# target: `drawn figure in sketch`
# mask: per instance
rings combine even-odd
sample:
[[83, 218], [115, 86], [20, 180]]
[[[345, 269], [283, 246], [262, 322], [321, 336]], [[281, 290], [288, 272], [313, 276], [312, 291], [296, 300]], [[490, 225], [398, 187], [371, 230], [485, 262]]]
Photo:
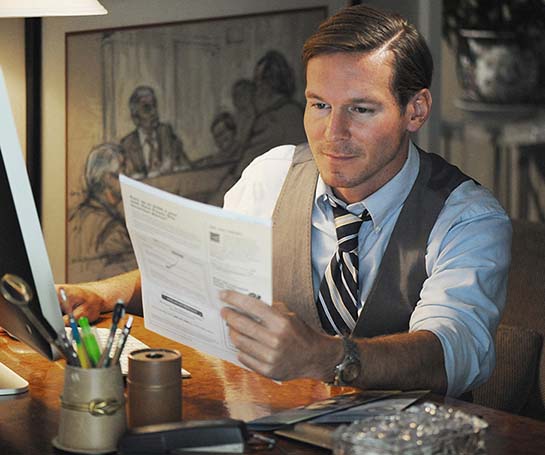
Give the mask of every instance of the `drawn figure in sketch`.
[[233, 114], [226, 112], [221, 112], [214, 117], [211, 126], [211, 131], [218, 150], [218, 154], [198, 161], [193, 165], [206, 166], [229, 160], [233, 162], [227, 174], [221, 180], [216, 190], [211, 193], [205, 202], [222, 207], [224, 193], [234, 185], [240, 176], [240, 172], [238, 162], [241, 158], [241, 154], [248, 146], [256, 116], [255, 97], [256, 88], [254, 82], [248, 79], [239, 79], [232, 85], [232, 99], [235, 110]]
[[255, 104], [256, 84], [251, 80], [242, 78], [238, 80], [233, 84], [232, 91], [232, 99], [235, 110], [234, 117], [237, 127], [237, 141], [243, 146], [247, 143], [251, 135], [253, 126], [257, 113]]
[[224, 111], [215, 116], [211, 124], [211, 132], [218, 150], [217, 156], [220, 162], [230, 162], [238, 160], [240, 152], [240, 143], [237, 137], [237, 125], [233, 116], [231, 113]]
[[153, 89], [148, 86], [140, 86], [135, 89], [130, 98], [129, 104], [132, 120], [137, 128], [121, 140], [121, 144], [125, 158], [127, 175], [138, 178], [152, 177], [190, 168], [191, 164], [184, 151], [181, 140], [177, 137], [170, 124], [160, 122], [157, 107], [157, 99]]
[[123, 152], [119, 144], [105, 143], [93, 148], [89, 154], [85, 166], [85, 195], [83, 200], [70, 215], [69, 221], [79, 218], [77, 225], [79, 230], [84, 230], [97, 234], [90, 248], [94, 253], [96, 257], [101, 259], [105, 265], [126, 260], [128, 254], [132, 253], [131, 242], [126, 228], [121, 201], [121, 194], [119, 182], [119, 173], [124, 171], [124, 161]]
[[254, 72], [254, 81], [256, 89], [255, 96], [255, 103], [257, 114], [252, 129], [249, 141], [236, 171], [236, 178], [240, 177], [242, 171], [252, 160], [266, 151], [280, 144], [297, 144], [307, 141], [303, 126], [303, 108], [293, 97], [295, 90], [295, 77], [293, 71], [283, 54], [275, 50], [270, 50], [257, 62]]
[[222, 207], [224, 193], [233, 186], [237, 179], [234, 176], [234, 172], [238, 165], [241, 151], [240, 144], [237, 138], [237, 125], [232, 114], [228, 112], [221, 112], [214, 117], [211, 126], [211, 131], [218, 150], [217, 154], [204, 160], [206, 165], [225, 164], [229, 163], [231, 164], [227, 174], [221, 180], [218, 184], [216, 190], [211, 193], [207, 200], [207, 203]]
[[222, 111], [213, 118], [211, 125], [210, 130], [217, 148], [216, 153], [194, 162], [192, 165], [202, 167], [216, 165], [230, 162], [234, 162], [238, 160], [240, 156], [240, 144], [237, 138], [237, 125], [232, 114], [226, 111]]
[[219, 181], [216, 190], [213, 190], [207, 198], [206, 202], [214, 205], [221, 206], [223, 202], [223, 195], [236, 181], [233, 177], [234, 169], [237, 167], [241, 152], [240, 145], [237, 139], [237, 126], [231, 113], [224, 111], [216, 115], [212, 121], [210, 129], [217, 147], [217, 151], [214, 155], [203, 158], [193, 163], [195, 167], [207, 167], [230, 164], [227, 174]]

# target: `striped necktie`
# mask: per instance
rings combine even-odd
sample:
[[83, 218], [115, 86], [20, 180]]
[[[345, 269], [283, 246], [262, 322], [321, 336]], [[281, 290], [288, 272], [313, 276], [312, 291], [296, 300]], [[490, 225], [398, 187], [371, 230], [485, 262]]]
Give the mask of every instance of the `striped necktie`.
[[358, 297], [358, 233], [362, 222], [372, 220], [366, 209], [360, 216], [356, 216], [334, 202], [330, 201], [333, 207], [337, 237], [337, 250], [328, 265], [321, 282], [317, 302], [318, 311], [324, 330], [330, 334], [349, 335], [355, 327], [360, 305]]

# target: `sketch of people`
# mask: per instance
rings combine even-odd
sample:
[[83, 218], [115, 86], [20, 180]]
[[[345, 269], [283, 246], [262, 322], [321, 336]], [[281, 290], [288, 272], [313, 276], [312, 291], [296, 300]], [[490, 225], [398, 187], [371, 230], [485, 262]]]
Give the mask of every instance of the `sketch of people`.
[[122, 207], [122, 202], [119, 180], [119, 173], [124, 171], [124, 159], [122, 149], [118, 144], [110, 143], [104, 143], [93, 148], [87, 157], [84, 174], [85, 185], [84, 190], [84, 199], [75, 209], [69, 217], [69, 222], [78, 217], [79, 222], [75, 225], [81, 229], [85, 225], [86, 231], [94, 233], [94, 241], [89, 250], [94, 252], [96, 258], [101, 259], [104, 265], [129, 259], [132, 252], [131, 242], [126, 227]]
[[305, 141], [306, 137], [303, 126], [303, 107], [292, 98], [295, 92], [295, 79], [293, 71], [283, 54], [275, 50], [270, 50], [257, 62], [254, 72], [256, 117], [253, 123], [250, 137], [239, 164], [235, 173], [239, 177], [242, 171], [253, 159], [277, 145], [284, 144], [298, 144]]
[[254, 82], [248, 79], [238, 79], [233, 85], [232, 90], [232, 99], [235, 110], [234, 117], [237, 127], [237, 141], [243, 146], [248, 143], [250, 137], [257, 112], [256, 110], [255, 101], [256, 87]]
[[170, 124], [160, 122], [157, 107], [157, 99], [153, 89], [148, 86], [139, 86], [133, 92], [129, 101], [130, 113], [136, 129], [121, 140], [121, 144], [125, 158], [127, 175], [136, 178], [152, 177], [190, 168], [191, 164], [183, 149], [182, 141], [175, 134]]

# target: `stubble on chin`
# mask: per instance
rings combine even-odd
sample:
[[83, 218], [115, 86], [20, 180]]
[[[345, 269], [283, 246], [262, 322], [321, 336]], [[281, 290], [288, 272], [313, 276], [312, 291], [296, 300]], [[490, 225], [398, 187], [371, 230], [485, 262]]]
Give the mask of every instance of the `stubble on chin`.
[[[315, 161], [322, 177], [325, 183], [333, 187], [337, 186], [342, 187], [345, 185], [351, 186], [353, 177], [352, 175], [356, 162], [362, 159], [364, 153], [360, 147], [357, 147], [348, 142], [344, 142], [328, 143], [324, 142], [317, 145], [313, 152]], [[343, 158], [354, 158], [357, 160], [349, 160], [336, 162], [332, 157]]]

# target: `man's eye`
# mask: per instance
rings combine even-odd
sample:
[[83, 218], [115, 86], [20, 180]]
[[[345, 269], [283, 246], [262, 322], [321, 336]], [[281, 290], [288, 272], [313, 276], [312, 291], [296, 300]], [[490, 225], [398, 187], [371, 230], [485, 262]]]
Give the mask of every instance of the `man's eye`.
[[351, 108], [353, 112], [360, 114], [371, 113], [372, 111], [371, 109], [364, 107], [359, 106], [355, 106]]
[[328, 106], [327, 105], [326, 103], [316, 102], [317, 103], [313, 103], [313, 107], [320, 110], [324, 109]]

